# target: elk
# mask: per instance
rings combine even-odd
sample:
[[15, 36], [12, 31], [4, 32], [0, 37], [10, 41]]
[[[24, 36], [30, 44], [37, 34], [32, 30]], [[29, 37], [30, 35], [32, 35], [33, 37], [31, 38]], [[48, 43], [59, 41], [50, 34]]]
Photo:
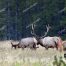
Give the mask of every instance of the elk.
[[45, 49], [52, 48], [56, 48], [58, 50], [62, 51], [63, 50], [62, 45], [62, 39], [61, 38], [56, 36], [52, 37], [48, 36], [46, 38], [47, 33], [48, 33], [50, 28], [51, 28], [48, 23], [48, 26], [46, 25], [47, 30], [44, 35], [45, 36], [39, 37], [37, 36], [34, 31], [34, 27], [33, 29], [33, 33], [31, 34], [35, 35], [38, 42], [37, 45], [42, 45], [40, 46], [47, 48]]
[[[31, 48], [29, 49], [34, 49], [39, 48], [35, 46], [37, 46], [37, 42], [38, 42], [35, 36], [32, 37], [30, 37], [22, 38], [19, 42], [18, 47], [20, 48], [21, 47], [23, 49], [27, 47]], [[33, 26], [32, 29], [33, 31]]]
[[17, 47], [21, 47], [23, 49], [27, 47], [31, 48], [29, 49], [34, 49], [32, 48], [36, 49], [37, 47], [36, 48], [37, 43], [37, 40], [33, 37], [25, 37], [27, 38], [22, 38], [19, 43], [19, 46]]
[[56, 36], [52, 37], [49, 36], [41, 39], [39, 39], [38, 45], [39, 44], [47, 49], [50, 48], [56, 48], [58, 50], [62, 51], [63, 47], [62, 49], [62, 42], [61, 38]]

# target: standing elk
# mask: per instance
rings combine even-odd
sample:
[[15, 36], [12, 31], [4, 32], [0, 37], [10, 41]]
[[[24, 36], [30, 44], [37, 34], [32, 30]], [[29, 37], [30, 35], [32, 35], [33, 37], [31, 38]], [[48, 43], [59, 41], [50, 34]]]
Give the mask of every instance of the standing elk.
[[22, 38], [19, 43], [18, 47], [21, 47], [23, 49], [27, 47], [29, 47], [31, 49], [36, 49], [37, 47], [36, 48], [37, 43], [37, 39], [36, 41], [35, 37], [29, 37], [25, 38]]
[[31, 34], [35, 35], [38, 42], [37, 45], [42, 45], [40, 46], [47, 48], [45, 49], [51, 48], [55, 48], [60, 51], [64, 50], [63, 49], [62, 43], [62, 39], [61, 38], [56, 36], [52, 37], [48, 36], [49, 37], [45, 37], [49, 31], [50, 28], [52, 28], [48, 25], [47, 27], [46, 25], [47, 31], [46, 30], [45, 35], [41, 37], [37, 37], [37, 36], [34, 31], [34, 27], [33, 29], [33, 33]]
[[[31, 37], [22, 38], [19, 42], [18, 47], [18, 48], [22, 48], [23, 49], [27, 47], [31, 48], [29, 49], [34, 49], [38, 48], [37, 45], [38, 42], [35, 36]], [[32, 31], [33, 29], [33, 23], [32, 25]]]
[[51, 36], [39, 39], [38, 45], [39, 44], [47, 49], [50, 48], [56, 48], [58, 50], [62, 51], [63, 50], [62, 41], [60, 37], [55, 37], [57, 36], [54, 37], [49, 37]]
[[18, 48], [22, 48], [23, 49], [29, 47], [30, 49], [34, 49], [39, 48], [35, 46], [37, 46], [37, 42], [38, 42], [34, 36], [33, 37], [29, 37], [23, 38], [20, 40], [18, 44], [13, 44], [13, 42], [11, 42], [12, 48], [14, 47], [15, 49]]

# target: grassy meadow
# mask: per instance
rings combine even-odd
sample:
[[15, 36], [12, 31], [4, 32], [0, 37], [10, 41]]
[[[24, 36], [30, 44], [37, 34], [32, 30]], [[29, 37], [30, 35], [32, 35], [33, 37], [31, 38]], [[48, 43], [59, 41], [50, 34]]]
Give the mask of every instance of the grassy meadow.
[[56, 49], [51, 49], [47, 50], [44, 48], [40, 46], [39, 47], [37, 50], [31, 50], [28, 48], [27, 48], [23, 50], [21, 48], [17, 48], [16, 51], [13, 47], [12, 49], [11, 46], [10, 41], [0, 41], [0, 66], [55, 66], [53, 65], [54, 57], [57, 56], [57, 58], [60, 57], [60, 54], [63, 58], [63, 53], [58, 52]]

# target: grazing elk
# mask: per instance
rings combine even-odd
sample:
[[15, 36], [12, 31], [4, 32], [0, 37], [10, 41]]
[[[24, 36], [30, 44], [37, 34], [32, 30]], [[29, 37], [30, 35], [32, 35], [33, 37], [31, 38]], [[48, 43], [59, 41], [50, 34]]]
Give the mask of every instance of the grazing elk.
[[46, 25], [47, 31], [46, 33], [45, 31], [45, 35], [41, 37], [37, 37], [37, 36], [33, 30], [33, 33], [31, 34], [35, 35], [38, 42], [37, 45], [42, 45], [40, 46], [47, 48], [45, 49], [52, 48], [56, 48], [58, 50], [62, 51], [63, 50], [62, 43], [62, 42], [61, 38], [56, 36], [52, 37], [48, 36], [49, 37], [45, 37], [49, 31], [50, 28], [52, 28], [48, 25], [47, 27]]

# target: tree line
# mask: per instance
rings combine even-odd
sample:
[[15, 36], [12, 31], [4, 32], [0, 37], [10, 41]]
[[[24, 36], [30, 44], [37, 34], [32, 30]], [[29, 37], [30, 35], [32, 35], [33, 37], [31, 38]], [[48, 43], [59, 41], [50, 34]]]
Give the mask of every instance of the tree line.
[[0, 34], [0, 40], [7, 40], [11, 39], [18, 40], [24, 37], [32, 36], [31, 33], [31, 26], [29, 26], [33, 23], [35, 23], [35, 31], [38, 36], [40, 36], [44, 35], [44, 33], [46, 30], [46, 25], [48, 25], [48, 23], [51, 27], [51, 28], [48, 34], [50, 36], [60, 36], [64, 39], [66, 35], [65, 36], [66, 30], [63, 29], [66, 29], [66, 18], [65, 20], [66, 16], [66, 9], [65, 11], [66, 7], [66, 1], [64, 0], [0, 0], [0, 11], [1, 9], [0, 14], [0, 29], [1, 27]]

